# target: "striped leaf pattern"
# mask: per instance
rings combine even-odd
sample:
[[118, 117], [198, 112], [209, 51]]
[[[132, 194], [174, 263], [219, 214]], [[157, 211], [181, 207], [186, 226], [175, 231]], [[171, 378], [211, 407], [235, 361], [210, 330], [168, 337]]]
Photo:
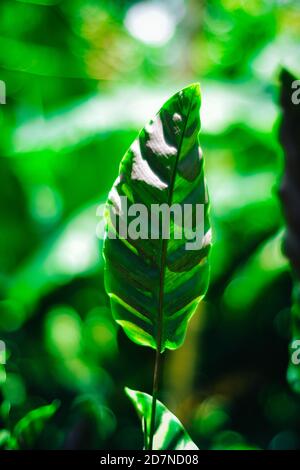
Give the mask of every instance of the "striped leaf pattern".
[[[179, 91], [165, 103], [153, 120], [142, 130], [121, 161], [119, 175], [109, 195], [106, 214], [107, 230], [103, 253], [105, 260], [105, 285], [111, 300], [111, 306], [115, 319], [133, 341], [139, 344], [149, 346], [162, 352], [166, 348], [175, 349], [183, 342], [188, 322], [207, 290], [209, 275], [209, 267], [208, 258], [211, 242], [208, 195], [204, 177], [204, 163], [198, 140], [198, 135], [200, 128], [200, 91], [198, 83]], [[195, 249], [187, 249], [186, 245], [191, 234], [183, 232], [180, 239], [177, 235], [179, 228], [170, 217], [170, 239], [163, 238], [165, 228], [161, 224], [157, 224], [155, 239], [151, 234], [155, 224], [151, 218], [151, 207], [163, 204], [167, 207], [176, 204], [183, 210], [187, 203], [192, 209], [188, 219], [191, 223], [192, 232], [203, 233], [200, 245]], [[138, 215], [140, 223], [136, 225], [141, 237], [133, 237], [129, 231], [126, 238], [123, 231], [124, 221], [124, 213], [128, 214], [128, 224], [135, 224], [137, 220], [134, 216]], [[131, 214], [132, 204], [143, 204], [148, 213]], [[196, 204], [202, 204], [203, 214], [200, 227], [196, 214]], [[127, 198], [127, 211], [122, 205], [123, 198]], [[115, 239], [110, 238], [109, 234], [115, 234]]]
[[[176, 416], [171, 413], [159, 400], [157, 404], [155, 428], [153, 443], [153, 450], [198, 450], [198, 448], [192, 440]], [[144, 435], [145, 445], [148, 440], [148, 436], [150, 427], [150, 422], [152, 397], [148, 394], [126, 388], [126, 393], [132, 402], [142, 422]]]

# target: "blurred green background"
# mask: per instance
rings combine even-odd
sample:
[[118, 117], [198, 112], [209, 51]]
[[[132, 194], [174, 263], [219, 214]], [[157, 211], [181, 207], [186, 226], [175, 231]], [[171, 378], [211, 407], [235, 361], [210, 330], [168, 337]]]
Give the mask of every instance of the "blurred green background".
[[30, 410], [59, 400], [60, 406], [35, 439], [24, 442], [22, 447], [59, 449], [141, 449], [143, 440], [138, 419], [123, 391], [124, 385], [151, 393], [153, 351], [139, 347], [130, 342], [112, 321], [108, 299], [103, 288], [103, 264], [100, 241], [96, 238], [97, 204], [104, 202], [118, 171], [119, 161], [139, 130], [171, 94], [191, 82], [200, 81], [202, 92], [202, 132], [200, 138], [206, 160], [207, 177], [211, 196], [214, 237], [211, 284], [208, 295], [191, 322], [185, 346], [165, 355], [160, 398], [181, 420], [201, 449], [253, 448], [300, 449], [300, 398], [291, 392], [286, 382], [288, 354], [291, 281], [287, 262], [280, 253], [283, 222], [276, 192], [282, 168], [282, 157], [277, 135], [278, 109], [278, 70], [283, 65], [297, 72], [300, 62], [300, 6], [298, 0], [206, 0], [131, 1], [127, 0], [1, 0], [0, 79], [6, 83], [6, 105], [0, 105], [1, 138], [0, 143], [0, 197], [1, 219], [0, 244], [0, 338], [7, 345], [7, 364], [0, 369], [0, 442], [4, 430], [13, 430], [16, 423]]

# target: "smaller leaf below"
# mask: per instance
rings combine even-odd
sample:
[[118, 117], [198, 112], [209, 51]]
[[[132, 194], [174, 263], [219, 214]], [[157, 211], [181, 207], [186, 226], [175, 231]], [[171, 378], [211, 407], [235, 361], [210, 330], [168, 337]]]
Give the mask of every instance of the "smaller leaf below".
[[[198, 450], [198, 448], [192, 440], [176, 416], [171, 413], [160, 401], [157, 401], [155, 430], [153, 444], [153, 450]], [[144, 432], [146, 434], [148, 442], [148, 434], [147, 432], [150, 428], [151, 416], [152, 396], [142, 392], [132, 390], [126, 387], [125, 391], [132, 402], [143, 424]]]

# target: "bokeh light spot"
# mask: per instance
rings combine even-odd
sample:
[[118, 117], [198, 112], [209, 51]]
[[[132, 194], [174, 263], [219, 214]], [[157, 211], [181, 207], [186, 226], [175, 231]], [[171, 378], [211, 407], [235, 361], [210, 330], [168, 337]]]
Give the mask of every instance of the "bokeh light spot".
[[75, 357], [79, 352], [81, 345], [81, 320], [77, 313], [71, 308], [67, 306], [60, 307], [57, 307], [49, 312], [46, 321], [46, 337], [48, 349], [55, 354], [62, 355], [65, 357]]
[[132, 36], [141, 41], [149, 45], [160, 46], [168, 42], [175, 32], [175, 20], [164, 5], [156, 2], [141, 2], [133, 6], [128, 11], [125, 20], [125, 25]]

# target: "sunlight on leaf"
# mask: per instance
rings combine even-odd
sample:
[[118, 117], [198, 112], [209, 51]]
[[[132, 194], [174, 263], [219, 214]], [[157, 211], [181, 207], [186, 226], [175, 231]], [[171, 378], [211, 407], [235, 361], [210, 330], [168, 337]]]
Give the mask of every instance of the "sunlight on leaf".
[[[156, 423], [153, 444], [153, 450], [198, 450], [198, 448], [190, 438], [180, 422], [162, 403], [158, 401], [157, 404]], [[150, 429], [152, 397], [148, 394], [126, 388], [125, 391], [135, 407], [142, 422], [145, 419], [147, 431]]]

